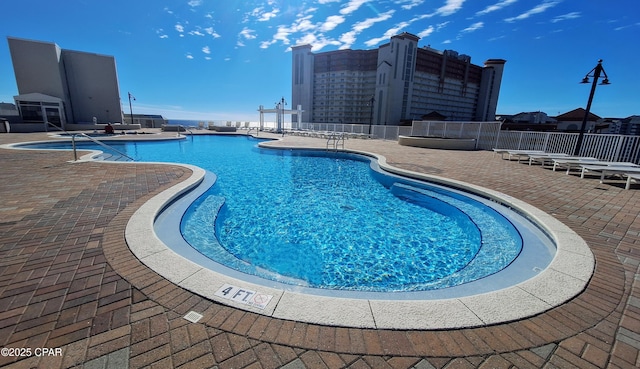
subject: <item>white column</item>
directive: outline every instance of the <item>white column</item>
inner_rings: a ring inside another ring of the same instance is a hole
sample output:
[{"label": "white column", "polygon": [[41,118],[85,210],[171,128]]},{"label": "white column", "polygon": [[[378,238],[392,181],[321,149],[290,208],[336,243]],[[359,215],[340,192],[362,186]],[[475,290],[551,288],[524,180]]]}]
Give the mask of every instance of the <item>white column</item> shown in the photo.
[{"label": "white column", "polygon": [[264,118],[263,105],[260,105],[259,108],[260,115],[259,124],[259,128],[261,132],[263,129]]}]

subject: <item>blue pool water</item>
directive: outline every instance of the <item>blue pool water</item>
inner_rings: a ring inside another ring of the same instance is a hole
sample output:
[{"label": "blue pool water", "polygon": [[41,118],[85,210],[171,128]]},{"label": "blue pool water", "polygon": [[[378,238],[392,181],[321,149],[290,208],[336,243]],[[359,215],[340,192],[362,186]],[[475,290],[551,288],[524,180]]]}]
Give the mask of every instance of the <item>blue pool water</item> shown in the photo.
[{"label": "blue pool water", "polygon": [[[330,289],[360,291],[425,291],[460,285],[497,273],[510,265],[522,251],[523,241],[518,229],[486,200],[436,186],[380,173],[366,156],[334,152],[260,149],[257,140],[243,136],[213,136],[207,135],[176,141],[108,143],[140,161],[176,162],[194,164],[216,174],[218,179],[211,188],[188,208],[181,221],[181,231],[185,240],[201,253],[221,264],[244,273],[293,285]],[[100,149],[92,144],[82,142],[79,146]],[[69,148],[68,142],[58,146]]]}]

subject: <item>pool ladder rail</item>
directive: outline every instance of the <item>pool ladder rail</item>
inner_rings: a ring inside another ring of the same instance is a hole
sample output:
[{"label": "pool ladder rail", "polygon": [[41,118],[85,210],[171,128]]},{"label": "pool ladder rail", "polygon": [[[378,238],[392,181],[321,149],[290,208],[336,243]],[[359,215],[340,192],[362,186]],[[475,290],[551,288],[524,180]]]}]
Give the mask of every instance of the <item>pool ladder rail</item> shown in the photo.
[{"label": "pool ladder rail", "polygon": [[[50,126],[71,136],[72,140],[72,148],[74,155],[74,161],[78,160],[76,147],[75,142],[75,136],[81,136],[88,139],[110,151],[115,153],[119,156],[112,160],[117,161],[121,158],[131,161],[135,161],[135,159],[120,151],[84,133],[72,133],[61,128],[57,126],[50,122],[45,122]],[[108,154],[111,156],[103,156],[108,153],[103,153],[102,159],[105,160],[113,157],[116,155]]]},{"label": "pool ladder rail", "polygon": [[185,132],[189,132],[192,139],[193,139],[194,134],[192,130],[190,128],[183,125],[179,125],[178,132],[178,138],[180,135],[180,133],[183,129]]},{"label": "pool ladder rail", "polygon": [[331,146],[334,151],[338,151],[339,145],[344,151],[344,145],[346,138],[346,136],[344,132],[332,132],[327,136],[326,149],[327,150],[329,150],[330,146]]},{"label": "pool ladder rail", "polygon": [[[77,154],[75,142],[75,136],[81,136],[88,139],[110,151],[117,154],[117,156],[111,153],[104,152],[102,156],[102,160],[118,161],[122,158],[126,158],[124,160],[135,161],[135,159],[120,151],[111,146],[108,145],[84,133],[80,133],[76,134],[72,134],[72,143],[74,154],[74,161],[77,161]],[[108,154],[110,156],[104,156]],[[116,159],[110,159],[115,158]]]}]

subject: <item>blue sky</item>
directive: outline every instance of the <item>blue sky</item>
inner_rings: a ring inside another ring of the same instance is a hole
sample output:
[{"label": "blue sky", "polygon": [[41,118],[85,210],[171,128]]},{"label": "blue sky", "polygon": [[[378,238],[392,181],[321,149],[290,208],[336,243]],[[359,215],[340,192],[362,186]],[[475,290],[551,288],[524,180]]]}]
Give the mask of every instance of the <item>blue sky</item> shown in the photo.
[{"label": "blue sky", "polygon": [[17,92],[6,36],[53,42],[63,48],[116,56],[123,111],[129,113],[127,92],[137,97],[133,104],[134,113],[157,113],[175,119],[226,120],[258,120],[257,106],[272,107],[282,97],[291,101],[291,46],[305,43],[312,44],[316,53],[344,48],[369,49],[386,43],[392,35],[407,31],[421,37],[419,44],[440,50],[451,49],[471,56],[472,63],[482,65],[487,58],[507,59],[497,111],[501,114],[513,114],[523,111],[543,111],[552,116],[585,106],[590,86],[577,83],[601,60],[612,84],[598,87],[591,111],[603,117],[623,117],[640,114],[640,74],[638,70],[640,55],[640,1],[636,0],[376,0],[279,0],[257,1],[221,0],[67,0],[63,1],[33,0],[26,3],[16,1],[4,2],[0,26],[5,40],[0,43],[0,101],[12,102]]}]

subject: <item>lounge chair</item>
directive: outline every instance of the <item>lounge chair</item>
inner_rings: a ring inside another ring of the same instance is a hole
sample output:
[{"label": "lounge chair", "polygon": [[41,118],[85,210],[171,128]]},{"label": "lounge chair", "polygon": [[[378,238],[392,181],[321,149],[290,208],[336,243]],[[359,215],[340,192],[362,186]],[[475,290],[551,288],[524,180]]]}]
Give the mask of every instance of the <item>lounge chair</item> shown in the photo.
[{"label": "lounge chair", "polygon": [[520,161],[520,157],[523,156],[527,156],[530,154],[545,154],[545,152],[540,150],[524,150],[502,149],[497,149],[493,148],[494,154],[499,153],[501,154],[501,158],[504,159],[504,155],[508,153],[508,159],[511,160],[511,157],[514,156],[518,157],[518,161]]},{"label": "lounge chair", "polygon": [[625,183],[625,188],[626,190],[630,189],[631,182],[632,180],[637,183],[638,182],[640,182],[640,174],[632,173],[625,173],[625,175],[627,178],[626,185]]},{"label": "lounge chair", "polygon": [[636,165],[632,163],[618,163],[624,165],[583,165],[582,167],[581,178],[585,178],[584,177],[585,172],[600,172],[600,183],[604,183],[604,179],[606,175],[617,175],[623,178],[627,177],[625,188],[627,190],[630,186],[631,180],[638,180],[640,177],[640,166]]},{"label": "lounge chair", "polygon": [[542,167],[548,162],[551,163],[554,158],[564,158],[568,157],[568,154],[560,153],[545,153],[541,154],[528,154],[529,165],[532,165],[534,163],[541,163]]},{"label": "lounge chair", "polygon": [[581,178],[584,178],[584,174],[587,172],[601,172],[601,178],[604,178],[605,172],[611,174],[618,175],[627,171],[630,173],[636,172],[640,173],[640,166],[634,163],[628,162],[613,162],[599,161],[580,165],[581,169]]},{"label": "lounge chair", "polygon": [[581,165],[593,164],[596,165],[600,160],[596,158],[592,157],[561,157],[557,158],[552,158],[551,160],[553,163],[553,171],[556,171],[557,168],[566,168],[567,170],[566,174],[569,174],[571,169],[577,169],[581,168]]}]

